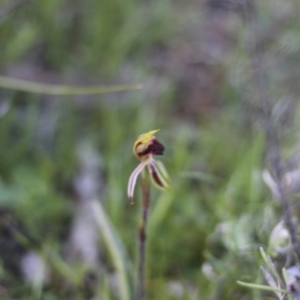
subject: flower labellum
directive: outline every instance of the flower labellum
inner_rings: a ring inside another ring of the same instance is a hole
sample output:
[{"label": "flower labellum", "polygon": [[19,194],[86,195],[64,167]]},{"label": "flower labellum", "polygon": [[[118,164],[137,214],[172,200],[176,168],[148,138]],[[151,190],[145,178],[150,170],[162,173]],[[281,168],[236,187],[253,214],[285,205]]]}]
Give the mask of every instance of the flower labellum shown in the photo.
[{"label": "flower labellum", "polygon": [[129,180],[128,185],[128,198],[132,204],[133,195],[136,182],[138,176],[146,166],[151,176],[152,181],[158,189],[166,190],[170,190],[170,180],[167,172],[162,162],[159,161],[154,158],[154,155],[163,155],[164,150],[164,146],[158,141],[154,135],[154,134],[160,130],[153,130],[139,136],[135,142],[133,147],[133,151],[135,155],[141,162],[132,173]]}]

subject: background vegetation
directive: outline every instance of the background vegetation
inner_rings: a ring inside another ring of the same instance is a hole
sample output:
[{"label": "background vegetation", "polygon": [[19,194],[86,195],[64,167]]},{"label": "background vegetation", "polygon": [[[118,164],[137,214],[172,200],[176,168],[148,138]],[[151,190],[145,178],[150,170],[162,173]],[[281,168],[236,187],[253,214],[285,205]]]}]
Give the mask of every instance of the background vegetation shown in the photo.
[{"label": "background vegetation", "polygon": [[[265,161],[265,140],[261,104],[257,96],[251,58],[252,32],[244,18],[248,8],[243,1],[176,1],[116,0],[96,1],[58,0],[26,1],[0,0],[0,15],[1,75],[52,84],[86,85],[143,84],[143,90],[100,95],[60,96],[30,93],[4,88],[0,80],[0,299],[127,299],[120,281],[125,271],[130,296],[134,277],[139,206],[138,196],[133,207],[129,205],[126,195],[128,177],[138,163],[132,152],[132,144],[139,134],[160,127],[158,138],[167,148],[162,158],[172,178],[173,190],[169,195],[153,189],[149,229],[147,299],[264,299],[272,295],[238,286],[235,281],[262,282],[258,246],[268,247],[270,234],[281,217],[280,209],[262,179],[262,171],[269,167]],[[273,101],[272,120],[278,129],[285,172],[298,168],[299,98],[299,68],[300,50],[299,1],[257,1],[257,43],[263,51],[262,57],[268,78],[268,89]],[[94,222],[91,204],[98,200],[103,209],[100,222]]]}]

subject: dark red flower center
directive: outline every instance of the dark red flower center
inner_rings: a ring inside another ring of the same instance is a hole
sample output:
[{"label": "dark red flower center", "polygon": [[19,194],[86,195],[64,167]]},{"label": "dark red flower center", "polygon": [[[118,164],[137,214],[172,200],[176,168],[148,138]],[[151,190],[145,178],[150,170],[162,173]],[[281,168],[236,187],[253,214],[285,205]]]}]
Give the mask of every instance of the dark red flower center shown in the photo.
[{"label": "dark red flower center", "polygon": [[157,139],[152,139],[151,143],[147,146],[147,148],[137,154],[140,156],[144,156],[149,154],[158,155],[163,155],[165,148]]}]

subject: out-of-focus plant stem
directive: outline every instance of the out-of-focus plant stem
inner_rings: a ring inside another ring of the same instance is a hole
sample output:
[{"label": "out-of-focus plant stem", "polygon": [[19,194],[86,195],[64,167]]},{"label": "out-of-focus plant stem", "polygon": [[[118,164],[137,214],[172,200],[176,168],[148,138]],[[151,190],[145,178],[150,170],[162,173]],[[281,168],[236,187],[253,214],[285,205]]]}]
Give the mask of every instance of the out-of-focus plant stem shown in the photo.
[{"label": "out-of-focus plant stem", "polygon": [[150,206],[150,188],[149,179],[145,171],[142,174],[142,196],[143,200],[142,205],[142,214],[140,223],[139,227],[138,244],[138,268],[137,272],[136,293],[136,300],[145,300],[145,276],[146,254],[147,226],[149,206]]},{"label": "out-of-focus plant stem", "polygon": [[108,93],[126,91],[143,89],[141,84],[123,85],[99,86],[75,86],[52,84],[48,84],[29,81],[2,76],[0,76],[0,88],[12,89],[32,93],[46,94],[57,95],[73,95],[96,94],[101,94]]},{"label": "out-of-focus plant stem", "polygon": [[272,118],[273,102],[268,89],[268,80],[266,71],[262,57],[263,54],[258,39],[258,24],[256,6],[255,0],[247,0],[244,9],[243,17],[249,30],[248,51],[252,66],[254,80],[257,92],[257,95],[260,102],[263,114],[264,127],[267,144],[267,153],[270,165],[272,169],[274,178],[278,188],[278,195],[282,210],[285,225],[289,233],[293,249],[297,257],[298,261],[300,261],[300,250],[298,240],[297,241],[296,229],[292,221],[292,213],[288,201],[287,196],[284,190],[282,179],[282,173],[280,153],[279,145],[276,127]]},{"label": "out-of-focus plant stem", "polygon": [[133,298],[131,296],[130,279],[128,275],[131,273],[131,265],[127,254],[123,244],[117,232],[114,228],[100,202],[96,200],[91,200],[92,209],[96,223],[103,236],[105,242],[112,256],[112,260],[114,264],[120,279],[120,300],[130,300]]}]

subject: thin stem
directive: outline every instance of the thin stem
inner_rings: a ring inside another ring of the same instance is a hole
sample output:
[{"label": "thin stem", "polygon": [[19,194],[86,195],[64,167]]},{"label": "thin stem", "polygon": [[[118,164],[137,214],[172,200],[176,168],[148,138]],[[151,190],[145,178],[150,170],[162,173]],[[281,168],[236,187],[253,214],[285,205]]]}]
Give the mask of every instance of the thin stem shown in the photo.
[{"label": "thin stem", "polygon": [[117,92],[135,90],[142,89],[142,84],[122,85],[100,86],[74,86],[54,84],[50,84],[34,82],[20,79],[12,78],[0,75],[0,88],[4,88],[9,89],[22,91],[32,93],[46,94],[57,95],[74,95],[95,94],[99,94]]},{"label": "thin stem", "polygon": [[146,253],[146,236],[147,226],[148,214],[150,203],[150,190],[149,179],[146,175],[146,172],[142,172],[142,195],[143,199],[142,206],[142,213],[140,225],[139,229],[138,244],[138,271],[137,275],[136,296],[136,300],[145,300],[145,275]]},{"label": "thin stem", "polygon": [[249,28],[249,33],[250,35],[248,49],[252,65],[254,79],[259,100],[260,101],[264,117],[264,126],[267,145],[267,151],[268,157],[278,189],[278,194],[284,219],[285,225],[289,233],[293,249],[299,261],[300,261],[300,250],[295,227],[292,221],[292,214],[285,191],[283,187],[281,161],[278,137],[277,131],[272,116],[273,103],[268,88],[268,80],[266,71],[263,64],[262,51],[258,41],[257,14],[255,0],[247,0],[244,12],[244,18]]}]

